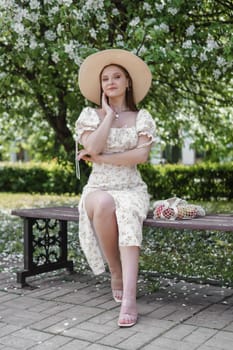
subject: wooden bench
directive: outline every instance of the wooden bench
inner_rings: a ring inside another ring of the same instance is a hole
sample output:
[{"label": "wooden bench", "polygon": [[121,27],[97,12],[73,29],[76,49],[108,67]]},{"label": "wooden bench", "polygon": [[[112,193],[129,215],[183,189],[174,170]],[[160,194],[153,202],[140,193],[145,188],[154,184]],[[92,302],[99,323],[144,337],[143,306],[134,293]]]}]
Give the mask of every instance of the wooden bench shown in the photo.
[{"label": "wooden bench", "polygon": [[[49,207],[47,208],[21,209],[12,211],[12,215],[21,217],[24,221],[24,270],[17,272],[17,282],[23,287],[27,285],[26,280],[27,277],[64,268],[71,272],[73,271],[73,261],[67,259],[67,223],[72,221],[74,222],[79,220],[78,208],[64,207]],[[151,210],[144,222],[144,227],[163,228],[182,230],[186,229],[191,230],[229,231],[233,231],[233,216],[225,214],[211,214],[204,217],[187,220],[154,220]]]}]

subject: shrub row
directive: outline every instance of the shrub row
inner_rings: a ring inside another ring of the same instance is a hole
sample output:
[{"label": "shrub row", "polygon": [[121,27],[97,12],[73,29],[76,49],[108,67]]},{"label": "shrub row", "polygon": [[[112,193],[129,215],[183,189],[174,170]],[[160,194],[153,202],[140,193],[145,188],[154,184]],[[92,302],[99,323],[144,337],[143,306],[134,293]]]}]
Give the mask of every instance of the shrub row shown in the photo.
[{"label": "shrub row", "polygon": [[154,199],[168,198],[173,196],[200,201],[207,201],[223,199],[229,200],[233,199],[233,163],[218,164],[214,163],[199,163],[191,166],[179,165],[162,165],[154,166],[147,164],[139,166],[143,177],[148,186],[148,189]]},{"label": "shrub row", "polygon": [[[187,199],[206,201],[221,199],[233,200],[233,163],[222,164],[201,163],[192,166],[176,165],[156,165],[144,164],[139,166],[143,179],[147,183],[149,192],[153,200],[160,199],[176,196]],[[79,194],[86,182],[90,169],[81,163],[81,180],[77,180],[75,173],[75,168],[73,164],[57,164],[55,161],[50,164],[43,164],[24,163],[22,164],[8,163],[0,165],[0,191],[9,192],[49,193],[55,193],[59,194],[66,193],[74,193]]]},{"label": "shrub row", "polygon": [[74,165],[70,163],[62,164],[57,164],[56,162],[48,163],[3,163],[0,167],[0,192],[15,192],[38,193],[54,193],[58,194],[67,193],[80,193],[86,181],[88,174],[88,168],[81,169],[82,174],[82,178],[79,182],[76,177]]}]

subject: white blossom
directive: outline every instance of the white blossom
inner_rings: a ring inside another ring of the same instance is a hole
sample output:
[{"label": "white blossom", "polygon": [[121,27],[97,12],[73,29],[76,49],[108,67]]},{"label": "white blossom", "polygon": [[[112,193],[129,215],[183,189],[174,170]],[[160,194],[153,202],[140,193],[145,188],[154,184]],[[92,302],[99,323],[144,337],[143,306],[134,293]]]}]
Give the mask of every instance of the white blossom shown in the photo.
[{"label": "white blossom", "polygon": [[139,17],[135,17],[129,24],[130,26],[135,27],[140,23],[140,18]]},{"label": "white blossom", "polygon": [[166,48],[162,47],[159,48],[160,50],[164,55],[165,56],[167,56]]},{"label": "white blossom", "polygon": [[14,18],[15,23],[16,22],[23,22],[21,21],[25,18],[28,18],[29,16],[28,10],[26,9],[25,9],[18,7],[16,10]]},{"label": "white blossom", "polygon": [[146,52],[147,52],[147,49],[143,44],[140,48],[139,52],[141,55]]},{"label": "white blossom", "polygon": [[144,2],[143,5],[143,9],[146,11],[150,12],[151,8],[151,5],[146,2]]},{"label": "white blossom", "polygon": [[52,57],[51,55],[52,60],[54,63],[58,63],[60,60],[59,56],[57,52],[53,52]]},{"label": "white blossom", "polygon": [[207,51],[213,51],[211,50],[215,49],[219,48],[219,46],[217,42],[211,37],[209,36],[207,39],[206,44],[207,42]]},{"label": "white blossom", "polygon": [[38,46],[37,45],[36,39],[33,35],[30,39],[29,45],[30,49],[34,49]]},{"label": "white blossom", "polygon": [[33,23],[37,23],[39,19],[39,15],[40,17],[39,13],[35,12],[31,12],[33,13],[28,13],[27,17],[26,18]]},{"label": "white blossom", "polygon": [[62,5],[65,5],[69,7],[73,2],[73,0],[58,0],[58,3]]},{"label": "white blossom", "polygon": [[193,48],[192,47],[192,41],[190,40],[186,40],[184,43],[183,41],[182,48],[187,49]]},{"label": "white blossom", "polygon": [[172,13],[170,14],[175,15],[178,13],[178,9],[177,8],[169,7],[168,9],[168,13]]},{"label": "white blossom", "polygon": [[6,72],[1,72],[0,75],[0,80],[3,79],[5,79],[7,75]]},{"label": "white blossom", "polygon": [[19,50],[24,50],[27,45],[27,42],[25,38],[20,36],[20,38],[19,36],[15,45],[16,50],[21,51]]},{"label": "white blossom", "polygon": [[70,40],[70,42],[69,43],[64,45],[65,49],[65,51],[68,55],[71,60],[75,60],[73,61],[78,65],[80,65],[81,61],[80,56],[79,58],[76,52],[76,48],[79,46],[79,42],[74,40]]},{"label": "white blossom", "polygon": [[40,7],[40,2],[37,0],[30,0],[30,1],[29,5],[32,10],[39,9]]},{"label": "white blossom", "polygon": [[24,33],[25,29],[23,24],[18,22],[14,22],[16,23],[12,23],[12,28],[17,34],[22,35]]},{"label": "white blossom", "polygon": [[57,26],[57,27],[56,31],[59,36],[61,35],[64,30],[64,26],[63,25],[59,23]]},{"label": "white blossom", "polygon": [[91,37],[95,39],[96,41],[97,37],[97,34],[95,29],[93,28],[92,27],[89,31]]},{"label": "white blossom", "polygon": [[74,15],[76,20],[78,21],[82,21],[83,19],[83,12],[82,11],[78,11],[75,9],[71,12],[73,12],[73,16]]},{"label": "white blossom", "polygon": [[163,10],[164,6],[164,4],[155,4],[155,6],[158,12],[161,12]]},{"label": "white blossom", "polygon": [[169,26],[165,23],[161,23],[159,26],[159,28],[165,32],[167,32],[168,34],[169,30]]},{"label": "white blossom", "polygon": [[28,56],[25,62],[25,67],[29,70],[31,70],[33,68],[34,64],[34,63]]},{"label": "white blossom", "polygon": [[102,30],[103,29],[104,30],[108,30],[109,28],[109,26],[107,22],[103,22],[105,23],[101,23],[99,29]]},{"label": "white blossom", "polygon": [[208,59],[208,58],[205,52],[204,52],[200,54],[200,58],[201,62],[207,61]]},{"label": "white blossom", "polygon": [[221,67],[226,65],[227,62],[226,61],[223,57],[219,56],[221,57],[217,57],[217,63],[216,61],[217,65],[217,66]]},{"label": "white blossom", "polygon": [[112,13],[114,16],[118,16],[119,14],[119,10],[116,8],[115,7],[112,11]]},{"label": "white blossom", "polygon": [[98,11],[99,9],[103,9],[104,5],[104,0],[87,0],[84,7],[85,7],[85,9],[93,11]]},{"label": "white blossom", "polygon": [[197,67],[194,65],[193,66],[192,64],[191,69],[194,74],[197,72]]},{"label": "white blossom", "polygon": [[56,38],[56,33],[52,32],[54,31],[48,30],[46,31],[45,32],[45,38],[49,41],[54,41]]},{"label": "white blossom", "polygon": [[57,6],[52,7],[50,10],[49,8],[48,15],[51,19],[52,18],[54,14],[55,15],[58,11],[59,13],[59,7]]},{"label": "white blossom", "polygon": [[215,79],[218,79],[220,77],[221,73],[222,72],[218,69],[216,69],[213,71],[213,75]]},{"label": "white blossom", "polygon": [[187,36],[191,36],[195,34],[195,27],[193,24],[189,26],[186,30],[186,34]]},{"label": "white blossom", "polygon": [[196,49],[192,50],[191,56],[193,57],[197,57],[197,53],[198,54]]}]

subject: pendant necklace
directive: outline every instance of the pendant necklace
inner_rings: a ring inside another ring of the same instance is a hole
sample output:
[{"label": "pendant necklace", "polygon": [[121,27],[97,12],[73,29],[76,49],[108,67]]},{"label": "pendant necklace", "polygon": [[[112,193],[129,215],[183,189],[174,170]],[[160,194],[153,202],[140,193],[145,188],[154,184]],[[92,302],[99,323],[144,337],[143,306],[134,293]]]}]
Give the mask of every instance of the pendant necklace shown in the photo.
[{"label": "pendant necklace", "polygon": [[123,110],[119,112],[115,112],[115,119],[119,119],[121,113],[129,111],[128,108],[127,110]]}]

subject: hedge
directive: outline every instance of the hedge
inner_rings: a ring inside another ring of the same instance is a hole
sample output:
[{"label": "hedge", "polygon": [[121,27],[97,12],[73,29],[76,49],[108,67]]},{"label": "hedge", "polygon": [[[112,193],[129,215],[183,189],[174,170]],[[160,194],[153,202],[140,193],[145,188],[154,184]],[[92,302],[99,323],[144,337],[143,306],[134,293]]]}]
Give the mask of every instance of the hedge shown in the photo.
[{"label": "hedge", "polygon": [[[218,164],[214,163],[201,163],[190,166],[180,165],[157,165],[145,164],[138,166],[144,180],[148,186],[148,190],[151,195],[152,200],[167,198],[173,196],[200,201],[207,201],[223,199],[229,200],[233,200],[233,163]],[[0,166],[0,192],[11,192],[48,193],[55,193],[59,194],[66,193],[72,193],[79,194],[87,180],[90,168],[81,164],[81,180],[76,180],[74,163],[58,164],[55,161],[50,163],[19,163],[2,163]]]}]

